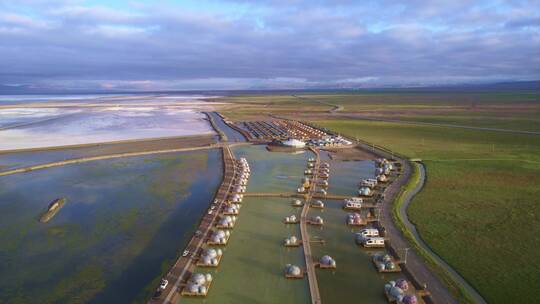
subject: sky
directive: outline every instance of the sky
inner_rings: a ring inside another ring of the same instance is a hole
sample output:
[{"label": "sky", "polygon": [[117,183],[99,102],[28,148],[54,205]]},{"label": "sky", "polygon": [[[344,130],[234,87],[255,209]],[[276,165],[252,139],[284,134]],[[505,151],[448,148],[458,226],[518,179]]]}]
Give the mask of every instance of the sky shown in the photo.
[{"label": "sky", "polygon": [[513,0],[505,1],[459,0],[445,1],[395,0],[363,1],[349,0],[258,0],[184,1],[28,0],[8,1],[0,0],[0,86],[38,88],[100,90],[184,90],[235,89],[286,89],[327,87],[346,88],[392,86],[398,87],[536,80],[540,80],[540,0],[528,1]]}]

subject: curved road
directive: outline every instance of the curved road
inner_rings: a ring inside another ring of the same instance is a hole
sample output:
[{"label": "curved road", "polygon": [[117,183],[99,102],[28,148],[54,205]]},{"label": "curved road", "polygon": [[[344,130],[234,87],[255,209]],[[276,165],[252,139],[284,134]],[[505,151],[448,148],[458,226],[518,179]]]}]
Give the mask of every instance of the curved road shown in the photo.
[{"label": "curved road", "polygon": [[[411,174],[411,168],[408,161],[400,159],[403,164],[402,173],[393,183],[391,183],[385,191],[385,196],[381,205],[382,207],[380,218],[381,225],[386,228],[386,234],[391,241],[392,247],[394,247],[400,255],[410,246],[408,239],[406,239],[401,230],[396,225],[393,219],[393,204],[396,197],[401,190],[402,186],[406,185],[410,178]],[[458,303],[454,296],[450,293],[446,286],[440,279],[425,263],[424,259],[413,248],[407,252],[406,265],[409,270],[420,283],[428,283],[427,288],[431,294],[434,302],[440,304],[453,304]],[[374,149],[372,145],[362,142],[356,142],[361,149],[374,153],[378,157],[386,158],[388,159],[393,158],[391,154],[379,149]]]},{"label": "curved road", "polygon": [[466,289],[473,298],[475,302],[485,304],[486,302],[480,294],[458,273],[438,255],[434,252],[431,249],[423,240],[420,236],[414,224],[409,219],[407,213],[407,209],[414,196],[420,192],[425,184],[426,172],[424,165],[422,163],[418,163],[420,168],[420,181],[411,192],[408,193],[404,199],[404,203],[400,207],[399,211],[400,215],[403,220],[406,227],[412,234],[415,240],[421,248],[427,252],[436,262],[441,267],[445,269],[451,276],[453,280],[459,283],[462,287]]}]

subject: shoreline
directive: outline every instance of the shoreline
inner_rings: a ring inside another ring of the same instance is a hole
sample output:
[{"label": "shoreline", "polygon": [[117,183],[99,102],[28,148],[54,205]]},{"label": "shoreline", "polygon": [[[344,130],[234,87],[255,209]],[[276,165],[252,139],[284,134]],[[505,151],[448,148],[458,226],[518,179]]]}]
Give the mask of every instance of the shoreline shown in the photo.
[{"label": "shoreline", "polygon": [[213,139],[215,135],[211,133],[206,133],[198,135],[172,136],[168,137],[160,137],[137,139],[130,139],[114,141],[78,144],[54,146],[46,147],[26,148],[5,150],[0,150],[0,156],[4,154],[12,154],[28,152],[39,152],[59,150],[77,149],[81,149],[97,147],[109,147],[126,145],[131,144],[147,144],[160,141],[189,140],[199,140]]}]

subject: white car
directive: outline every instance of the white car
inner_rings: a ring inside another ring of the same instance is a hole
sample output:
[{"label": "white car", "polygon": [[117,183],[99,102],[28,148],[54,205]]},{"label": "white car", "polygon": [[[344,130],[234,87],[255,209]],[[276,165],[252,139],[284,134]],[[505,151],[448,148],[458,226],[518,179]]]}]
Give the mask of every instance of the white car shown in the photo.
[{"label": "white car", "polygon": [[214,212],[211,210],[207,212],[209,213],[208,214],[210,215]]},{"label": "white car", "polygon": [[189,250],[185,250],[182,255],[184,257],[188,256],[189,254]]},{"label": "white car", "polygon": [[161,288],[159,289],[163,289],[162,290],[166,288],[168,284],[168,280],[164,279],[162,279],[159,287]]}]

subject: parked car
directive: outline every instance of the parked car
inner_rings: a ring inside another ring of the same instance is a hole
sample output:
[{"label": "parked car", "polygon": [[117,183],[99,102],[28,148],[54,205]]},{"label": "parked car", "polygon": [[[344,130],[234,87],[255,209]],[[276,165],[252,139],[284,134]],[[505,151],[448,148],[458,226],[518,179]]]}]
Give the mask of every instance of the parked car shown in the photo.
[{"label": "parked car", "polygon": [[365,237],[377,237],[379,236],[379,232],[378,229],[370,228],[361,229],[359,233],[363,235]]},{"label": "parked car", "polygon": [[185,250],[182,255],[184,257],[188,256],[190,252],[188,251],[190,250]]},{"label": "parked car", "polygon": [[164,279],[162,279],[160,285],[160,289],[162,290],[166,288],[168,284],[168,280]]}]

